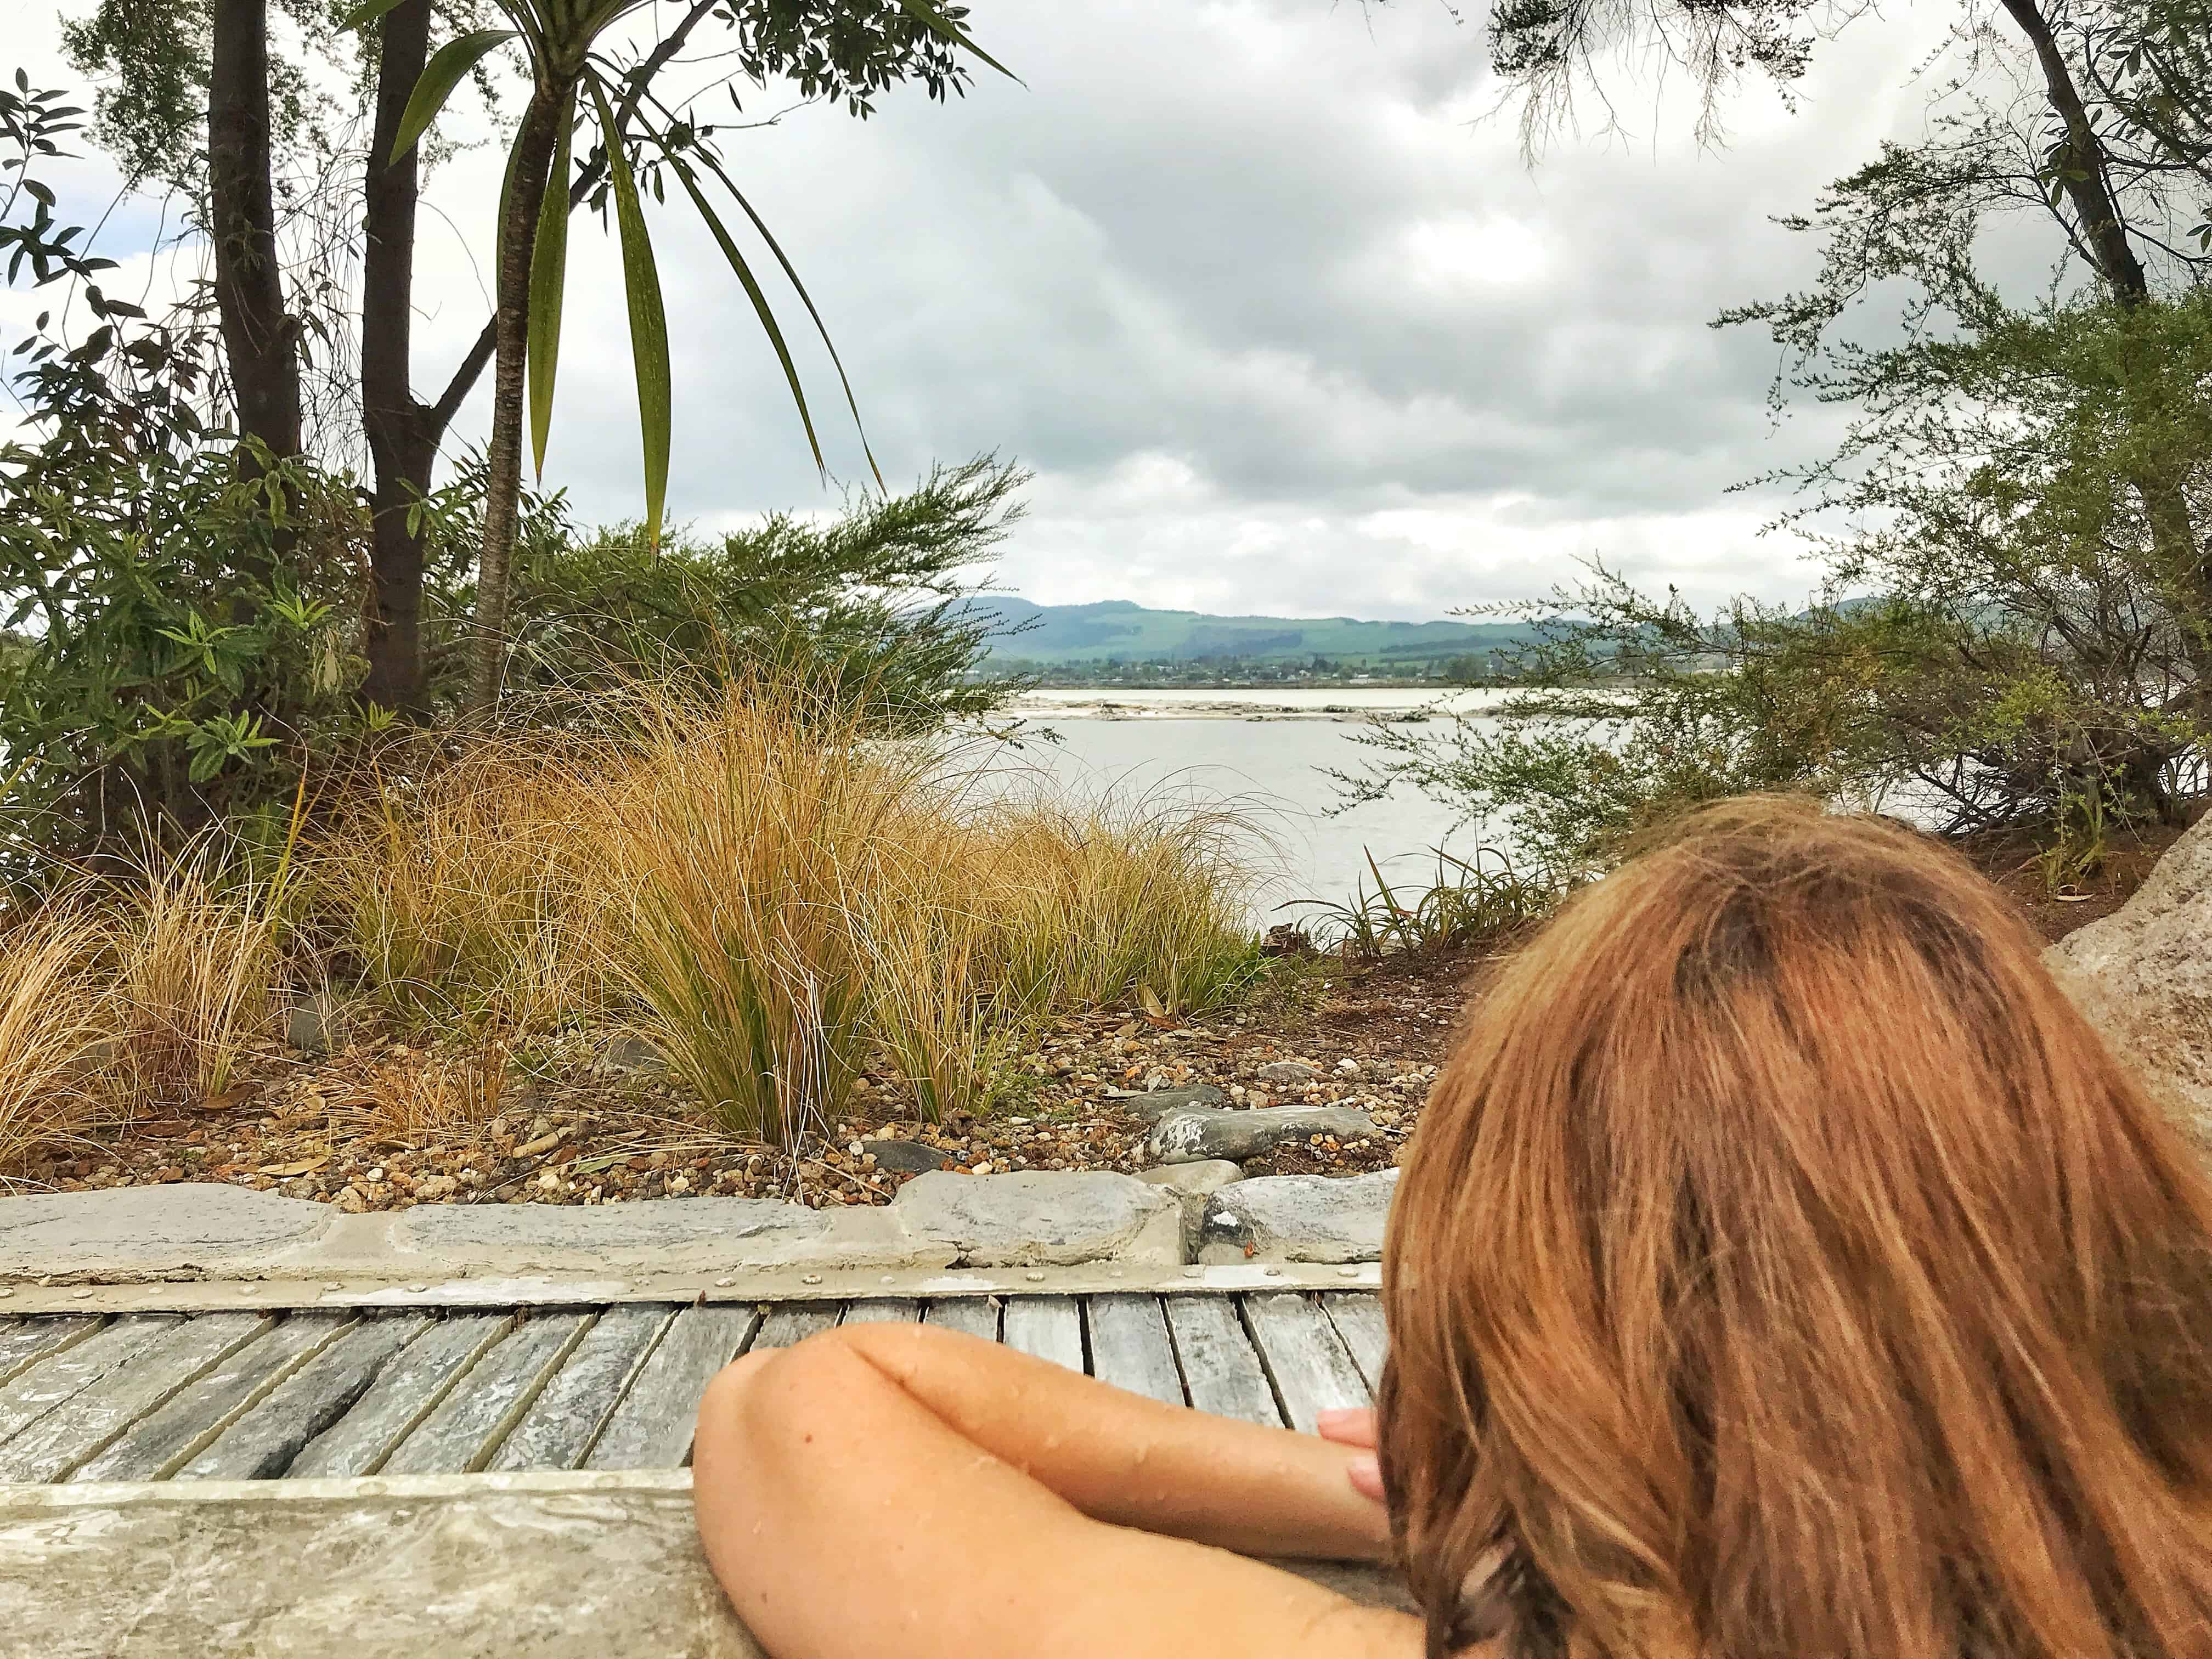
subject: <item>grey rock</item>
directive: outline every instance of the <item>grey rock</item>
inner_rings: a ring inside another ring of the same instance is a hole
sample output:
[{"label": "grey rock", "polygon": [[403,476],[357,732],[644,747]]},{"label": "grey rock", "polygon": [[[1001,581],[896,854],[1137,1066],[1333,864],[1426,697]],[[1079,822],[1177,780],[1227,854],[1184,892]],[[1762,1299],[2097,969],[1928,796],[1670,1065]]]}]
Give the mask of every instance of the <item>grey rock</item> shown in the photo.
[{"label": "grey rock", "polygon": [[1254,1178],[1219,1188],[1208,1198],[1197,1246],[1197,1261],[1206,1265],[1231,1264],[1250,1260],[1328,1263],[1367,1262],[1381,1260],[1387,1215],[1400,1172],[1394,1169],[1352,1177],[1294,1176]]},{"label": "grey rock", "polygon": [[975,1177],[940,1171],[921,1174],[901,1188],[890,1208],[918,1237],[945,1242],[956,1252],[957,1265],[977,1267],[1072,1265],[1100,1260],[1176,1265],[1183,1261],[1181,1204],[1176,1194],[1119,1173],[1025,1171]]},{"label": "grey rock", "polygon": [[[606,1655],[765,1659],[713,1580],[699,1546],[688,1470],[642,1475],[503,1474],[388,1479],[370,1492],[350,1482],[272,1482],[191,1492],[173,1486],[11,1487],[0,1493],[0,1628],[34,1633],[40,1659],[234,1659],[247,1654],[301,1659],[604,1659]],[[1290,1570],[1363,1602],[1407,1609],[1403,1584],[1374,1569],[1342,1564],[1283,1563]]]},{"label": "grey rock", "polygon": [[2208,817],[2179,839],[2160,860],[2142,887],[2115,914],[2078,929],[2045,951],[2045,960],[2116,1052],[2136,1067],[2207,1152],[2212,1155],[2212,1025],[2203,1012],[2212,1003],[2212,817]]},{"label": "grey rock", "polygon": [[318,998],[294,1004],[287,1015],[286,1040],[291,1048],[311,1054],[327,1054],[337,1045],[335,1033],[335,1011],[333,1006],[324,999]]},{"label": "grey rock", "polygon": [[1285,1144],[1303,1142],[1316,1133],[1348,1140],[1375,1135],[1376,1128],[1367,1111],[1353,1107],[1275,1108],[1238,1112],[1181,1111],[1165,1115],[1156,1123],[1146,1143],[1146,1154],[1156,1164],[1181,1164],[1219,1158],[1242,1163]]},{"label": "grey rock", "polygon": [[603,1056],[603,1065],[610,1073],[653,1075],[665,1074],[669,1069],[668,1060],[661,1049],[646,1037],[626,1033],[617,1036],[609,1042]]},{"label": "grey rock", "polygon": [[1133,1115],[1146,1121],[1155,1121],[1170,1111],[1200,1109],[1221,1110],[1233,1109],[1229,1097],[1219,1089],[1209,1085],[1199,1085],[1188,1087],[1136,1092],[1107,1090],[1106,1097]]},{"label": "grey rock", "polygon": [[335,1212],[323,1205],[216,1183],[179,1183],[163,1186],[0,1198],[0,1279],[56,1274],[112,1279],[186,1279],[251,1272],[274,1254],[312,1244],[331,1223]]},{"label": "grey rock", "polygon": [[1218,1188],[1243,1178],[1240,1165],[1224,1159],[1164,1165],[1138,1173],[1137,1179],[1176,1194],[1182,1206],[1184,1255],[1194,1261],[1208,1195]]},{"label": "grey rock", "polygon": [[875,1157],[878,1168],[896,1173],[920,1173],[941,1170],[952,1156],[945,1150],[921,1143],[895,1139],[862,1141],[863,1152]]},{"label": "grey rock", "polygon": [[1281,1060],[1261,1066],[1255,1074],[1262,1081],[1280,1085],[1298,1085],[1316,1080],[1321,1075],[1320,1068],[1306,1061],[1293,1060]]},{"label": "grey rock", "polygon": [[1149,1185],[1159,1187],[1184,1196],[1194,1195],[1202,1197],[1231,1182],[1243,1179],[1241,1166],[1229,1160],[1206,1160],[1167,1165],[1139,1172],[1135,1178]]}]

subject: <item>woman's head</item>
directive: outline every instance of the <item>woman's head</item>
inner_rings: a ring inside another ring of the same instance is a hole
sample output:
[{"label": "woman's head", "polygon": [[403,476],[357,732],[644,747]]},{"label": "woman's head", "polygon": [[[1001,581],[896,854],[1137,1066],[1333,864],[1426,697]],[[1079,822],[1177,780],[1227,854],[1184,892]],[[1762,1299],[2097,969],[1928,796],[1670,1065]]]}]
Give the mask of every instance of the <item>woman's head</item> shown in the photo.
[{"label": "woman's head", "polygon": [[1492,986],[1428,1106],[1395,1205],[1385,1272],[1394,1354],[1382,1398],[1384,1477],[1438,1652],[1488,1608],[1525,1649],[1637,1659],[2212,1652],[2212,1194],[2182,1142],[2054,984],[2025,923],[1961,861],[1904,825],[1760,799],[1710,809],[1571,902]]}]

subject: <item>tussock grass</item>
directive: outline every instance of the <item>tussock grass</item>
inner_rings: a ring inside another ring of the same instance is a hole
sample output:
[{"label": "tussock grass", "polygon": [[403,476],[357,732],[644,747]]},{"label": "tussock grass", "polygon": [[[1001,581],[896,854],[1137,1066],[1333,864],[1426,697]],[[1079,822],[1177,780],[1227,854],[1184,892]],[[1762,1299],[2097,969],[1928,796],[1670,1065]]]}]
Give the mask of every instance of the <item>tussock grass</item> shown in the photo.
[{"label": "tussock grass", "polygon": [[853,705],[789,682],[754,680],[709,690],[643,687],[596,709],[587,727],[528,743],[486,738],[422,778],[381,780],[262,879],[242,858],[223,866],[211,842],[100,900],[51,903],[52,936],[0,945],[0,1011],[54,1023],[0,1050],[0,1151],[10,1101],[32,1099],[95,1048],[111,1058],[98,1087],[123,1109],[187,1103],[222,1091],[240,1052],[271,1030],[282,980],[346,984],[413,1030],[476,1036],[483,1054],[378,1081],[350,1108],[399,1133],[462,1133],[498,1112],[502,1046],[581,1019],[634,1026],[659,1045],[677,1080],[732,1130],[788,1142],[844,1112],[863,1069],[894,1073],[925,1115],[989,1109],[1044,1023],[1065,1011],[1109,1002],[1195,1012],[1235,992],[1260,966],[1242,909],[1249,873],[1236,818],[1158,802],[1069,799],[983,785],[956,750],[873,735]]},{"label": "tussock grass", "polygon": [[169,863],[152,866],[111,913],[115,959],[115,1060],[103,1073],[103,1087],[127,1109],[190,1104],[223,1091],[247,1045],[271,1032],[281,963],[278,899],[283,876],[259,879],[222,869],[216,844],[204,841]]},{"label": "tussock grass", "polygon": [[20,1170],[29,1153],[82,1128],[100,1107],[90,1087],[97,1061],[112,1050],[116,1000],[94,969],[110,945],[108,924],[91,915],[55,908],[18,921],[0,932],[0,1180]]},{"label": "tussock grass", "polygon": [[988,1107],[1042,1021],[1068,1008],[1124,999],[1194,1009],[1218,1001],[1255,970],[1257,958],[1240,909],[1247,878],[1233,818],[1141,803],[1083,803],[982,790],[958,754],[937,744],[874,738],[853,706],[787,681],[735,681],[717,690],[641,688],[586,735],[539,753],[489,746],[410,791],[384,790],[376,812],[310,860],[374,992],[394,1009],[539,1026],[586,1014],[635,1021],[662,1048],[678,1079],[734,1129],[787,1139],[845,1110],[863,1067],[888,1065],[925,1115]]},{"label": "tussock grass", "polygon": [[1468,859],[1431,848],[1437,865],[1434,878],[1425,883],[1390,882],[1370,852],[1366,860],[1375,884],[1371,891],[1363,878],[1355,894],[1346,901],[1302,900],[1295,903],[1313,912],[1323,939],[1347,954],[1374,958],[1398,951],[1432,951],[1476,945],[1505,937],[1546,916],[1560,901],[1557,887],[1518,871],[1504,853],[1486,847]]}]

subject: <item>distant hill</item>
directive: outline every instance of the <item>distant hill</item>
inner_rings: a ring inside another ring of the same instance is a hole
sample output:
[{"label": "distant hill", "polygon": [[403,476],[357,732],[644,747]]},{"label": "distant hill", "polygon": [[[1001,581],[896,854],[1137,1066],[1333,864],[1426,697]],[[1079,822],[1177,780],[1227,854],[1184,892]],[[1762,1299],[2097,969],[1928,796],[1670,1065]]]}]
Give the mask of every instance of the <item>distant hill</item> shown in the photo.
[{"label": "distant hill", "polygon": [[987,595],[965,602],[969,614],[992,613],[1014,634],[994,641],[994,657],[1054,668],[1105,663],[1261,663],[1304,661],[1316,655],[1386,670],[1396,665],[1412,673],[1440,659],[1501,647],[1526,637],[1526,630],[1511,623],[1364,622],[1349,617],[1299,618],[1224,616],[1149,609],[1125,600],[1045,607],[1013,596]]}]

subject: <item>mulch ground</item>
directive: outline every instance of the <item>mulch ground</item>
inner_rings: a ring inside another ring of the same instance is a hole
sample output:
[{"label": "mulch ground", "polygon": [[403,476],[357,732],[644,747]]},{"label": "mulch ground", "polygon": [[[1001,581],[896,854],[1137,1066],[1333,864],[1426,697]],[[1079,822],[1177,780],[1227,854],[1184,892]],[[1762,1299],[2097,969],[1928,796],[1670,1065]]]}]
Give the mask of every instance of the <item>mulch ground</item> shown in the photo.
[{"label": "mulch ground", "polygon": [[[506,1060],[370,1040],[318,1057],[271,1045],[252,1054],[232,1088],[190,1109],[100,1130],[27,1170],[28,1189],[72,1190],[217,1180],[367,1212],[429,1202],[592,1204],[708,1194],[793,1200],[813,1206],[885,1203],[913,1170],[888,1169],[867,1147],[884,1135],[929,1148],[939,1168],[973,1174],[1024,1170],[1139,1170],[1146,1127],[1119,1098],[1152,1089],[1212,1084],[1239,1105],[1358,1104],[1374,1116],[1376,1133],[1347,1144],[1327,1138],[1279,1149],[1246,1165],[1247,1174],[1352,1173],[1394,1164],[1462,1018],[1511,941],[1486,948],[1395,957],[1370,963],[1317,957],[1282,975],[1282,985],[1243,1009],[1185,1021],[1114,1010],[1061,1022],[1025,1060],[1011,1098],[989,1120],[921,1123],[890,1080],[865,1079],[851,1113],[785,1147],[722,1133],[660,1075],[609,1065],[633,1042],[580,1033]],[[2100,876],[2075,892],[2051,896],[2035,872],[2031,848],[2000,840],[1966,843],[1968,852],[2051,940],[2119,907],[2179,830],[2120,837]],[[1261,1081],[1260,1068],[1286,1059],[1309,1062],[1312,1080],[1288,1085]]]}]

